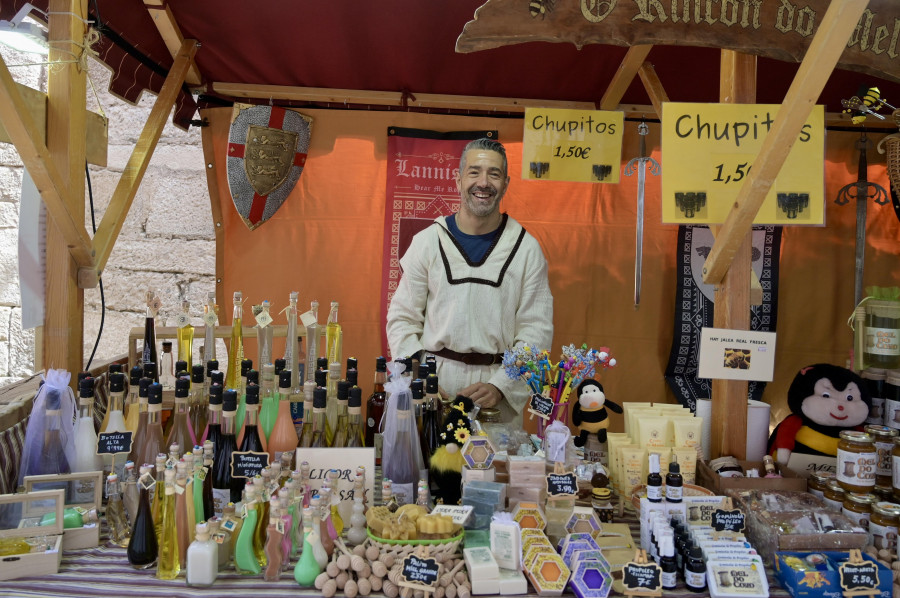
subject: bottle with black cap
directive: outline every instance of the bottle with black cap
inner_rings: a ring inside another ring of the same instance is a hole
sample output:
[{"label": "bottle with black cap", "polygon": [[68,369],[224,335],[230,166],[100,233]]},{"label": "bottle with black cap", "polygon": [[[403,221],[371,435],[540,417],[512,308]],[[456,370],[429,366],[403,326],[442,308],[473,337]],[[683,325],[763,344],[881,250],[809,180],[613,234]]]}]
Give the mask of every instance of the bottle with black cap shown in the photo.
[{"label": "bottle with black cap", "polygon": [[[260,401],[262,393],[259,387],[259,372],[251,368],[247,373],[247,387],[251,384],[255,385],[258,387],[256,391],[258,400],[256,408],[257,416],[256,424],[260,436],[264,439],[266,439],[259,426],[259,417]],[[238,419],[235,421],[241,423],[236,424],[237,434],[237,446],[241,445],[244,433],[245,420]],[[241,404],[239,403],[238,413],[240,414],[240,410]],[[246,398],[246,388],[244,394]]]},{"label": "bottle with black cap", "polygon": [[647,498],[649,502],[657,503],[662,502],[662,477],[660,473],[660,459],[658,453],[650,453],[649,458],[649,474],[647,480]]},{"label": "bottle with black cap", "polygon": [[680,472],[680,466],[674,457],[669,464],[668,472],[666,476],[666,502],[673,503],[678,503],[682,502],[683,490],[683,478]]},{"label": "bottle with black cap", "polygon": [[[110,393],[110,388],[109,390],[111,376],[117,372],[121,372],[122,366],[118,363],[113,363],[109,365],[105,383],[106,396],[109,397]],[[109,398],[108,400],[107,409],[106,409],[99,429],[101,431],[106,428],[110,414]]]},{"label": "bottle with black cap", "polygon": [[350,385],[346,380],[340,380],[337,385],[337,393],[336,402],[337,406],[336,413],[336,428],[332,444],[333,447],[346,447],[349,436],[348,405]]},{"label": "bottle with black cap", "polygon": [[707,581],[706,577],[707,569],[703,557],[702,548],[693,546],[688,549],[684,564],[684,576],[685,584],[688,590],[694,592],[705,592],[707,588]]},{"label": "bottle with black cap", "polygon": [[[259,433],[258,424],[259,396],[259,386],[254,383],[249,383],[246,388],[246,415],[243,428],[237,440],[238,452],[267,453],[267,444],[264,436]],[[233,478],[232,483],[242,491],[247,482],[247,478]]]},{"label": "bottle with black cap", "polygon": [[[137,424],[139,380],[143,375],[143,369],[141,365],[136,365],[131,368],[129,375],[129,383],[127,391],[127,399],[124,406],[124,412],[126,420],[126,428],[134,433]],[[132,407],[134,408],[132,414]]]},{"label": "bottle with black cap", "polygon": [[323,387],[318,387],[314,390],[313,407],[313,432],[310,447],[315,448],[320,448],[327,447],[327,433],[326,429],[327,423],[326,413],[327,395],[327,390]]},{"label": "bottle with black cap", "polygon": [[[127,431],[125,419],[122,411],[125,388],[125,375],[121,371],[109,373],[109,402],[106,416],[99,433],[123,432]],[[116,472],[120,477],[120,479],[124,479],[124,467],[127,460],[127,453],[116,453],[115,458]],[[104,473],[112,471],[113,455],[103,455],[104,465]]]},{"label": "bottle with black cap", "polygon": [[[441,428],[443,424],[442,411],[442,407],[439,394],[438,376],[431,372],[425,380],[425,413],[424,424],[425,430],[423,447],[427,447],[429,458],[426,462],[426,466],[430,466],[430,456],[441,444],[440,438]],[[428,371],[430,372],[433,364],[428,366]]]},{"label": "bottle with black cap", "polygon": [[183,360],[179,360],[175,362],[175,374],[176,378],[186,377],[190,378],[190,374],[189,369],[188,362]]},{"label": "bottle with black cap", "polygon": [[270,457],[270,463],[280,462],[282,453],[295,451],[298,444],[298,438],[294,424],[290,414],[290,402],[292,394],[292,374],[288,369],[281,373],[279,380],[279,388],[278,409],[276,413],[276,419],[268,439],[268,450]]},{"label": "bottle with black cap", "polygon": [[139,447],[143,446],[144,438],[147,433],[147,426],[149,415],[149,401],[148,392],[153,380],[147,377],[143,377],[139,380],[138,387],[138,404],[132,409],[137,412],[135,427],[132,440],[132,447],[128,458],[133,462],[137,463],[141,455]]},{"label": "bottle with black cap", "polygon": [[384,385],[387,379],[386,357],[380,356],[376,360],[374,384],[372,393],[367,400],[366,411],[365,446],[376,448],[376,465],[381,465],[381,441],[380,426],[385,406],[386,396]]},{"label": "bottle with black cap", "polygon": [[154,463],[157,454],[166,452],[166,446],[163,440],[163,434],[161,422],[161,415],[163,387],[158,383],[151,383],[147,389],[148,403],[148,412],[146,430],[142,441],[143,445],[138,447],[138,453],[133,461],[143,463]]},{"label": "bottle with black cap", "polygon": [[247,377],[252,368],[252,360],[248,359],[242,359],[240,366],[240,384],[238,390],[238,395],[239,399],[236,417],[236,426],[238,431],[242,430],[244,422],[246,408],[245,407],[245,390],[248,382]]},{"label": "bottle with black cap", "polygon": [[[148,302],[145,321],[145,328],[141,358],[142,364],[154,363],[158,363],[155,328],[155,317],[156,311]],[[158,372],[155,368],[152,376],[148,374],[145,367],[144,375],[151,378],[157,382],[159,381]]]},{"label": "bottle with black cap", "polygon": [[[422,461],[424,465],[424,473],[427,473],[428,466],[430,461],[431,452],[428,448],[425,432],[425,409],[424,386],[424,380],[420,379],[416,379],[411,382],[412,403],[417,432],[419,439],[420,450],[422,454]],[[420,474],[420,479],[424,479]]]},{"label": "bottle with black cap", "polygon": [[[281,373],[285,371],[286,361],[281,358],[275,359],[274,370],[271,393],[264,393],[261,400],[259,423],[261,431],[268,439],[274,426],[278,415],[279,399],[281,391],[280,387]],[[264,368],[264,374],[267,372]]]},{"label": "bottle with black cap", "polygon": [[204,383],[205,387],[204,390],[204,394],[208,394],[209,388],[212,383],[212,376],[214,372],[219,370],[219,362],[215,359],[211,359],[206,362],[206,377]]},{"label": "bottle with black cap", "polygon": [[364,441],[364,432],[361,421],[361,402],[362,390],[357,386],[351,386],[348,392],[348,426],[346,447],[350,448],[361,447],[365,446]]},{"label": "bottle with black cap", "polygon": [[[75,429],[75,460],[72,466],[72,472],[90,472],[103,470],[103,459],[96,453],[98,440],[94,425],[93,408],[95,394],[94,385],[95,380],[89,376],[79,381],[78,417]],[[93,501],[93,485],[89,494],[85,492],[76,492],[79,496],[79,503]]]},{"label": "bottle with black cap", "polygon": [[177,443],[179,455],[191,450],[196,443],[196,437],[189,418],[188,405],[188,400],[190,388],[190,381],[186,378],[179,378],[175,384],[175,399],[172,417],[172,424],[166,440],[166,447]]},{"label": "bottle with black cap", "polygon": [[221,517],[225,505],[229,502],[237,503],[241,499],[240,490],[233,487],[231,466],[232,454],[236,449],[235,418],[237,403],[237,391],[233,389],[228,389],[223,392],[222,405],[222,429],[219,442],[214,445],[213,474],[213,499],[215,515]]},{"label": "bottle with black cap", "polygon": [[209,390],[207,420],[208,422],[206,431],[200,441],[211,441],[215,449],[221,442],[222,423],[223,388],[220,384],[213,384]]},{"label": "bottle with black cap", "polygon": [[207,413],[208,407],[204,387],[205,375],[204,366],[198,363],[191,366],[191,380],[189,410],[192,428],[198,437],[198,441],[202,441],[202,436],[207,424]]},{"label": "bottle with black cap", "polygon": [[172,352],[172,343],[169,339],[162,342],[163,351],[159,363],[159,374],[160,382],[163,386],[164,390],[170,390],[174,389],[175,377],[174,356]]}]

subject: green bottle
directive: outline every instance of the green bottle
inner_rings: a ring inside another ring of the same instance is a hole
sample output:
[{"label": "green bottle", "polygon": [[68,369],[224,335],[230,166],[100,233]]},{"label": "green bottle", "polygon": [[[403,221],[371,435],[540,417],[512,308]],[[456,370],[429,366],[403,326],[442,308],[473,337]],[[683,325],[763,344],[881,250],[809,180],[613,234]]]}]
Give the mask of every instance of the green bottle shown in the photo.
[{"label": "green bottle", "polygon": [[258,513],[255,503],[257,496],[256,486],[248,484],[246,488],[246,501],[244,505],[245,515],[234,550],[234,556],[235,568],[237,572],[246,575],[258,575],[262,570],[253,548],[254,535],[258,517]]},{"label": "green bottle", "polygon": [[[87,523],[97,520],[97,516],[95,511],[87,511],[82,508],[64,508],[63,517],[63,525],[64,529],[82,528]],[[48,512],[41,517],[40,526],[53,526],[56,522],[56,512]]]},{"label": "green bottle", "polygon": [[308,508],[304,510],[304,535],[303,550],[301,556],[296,565],[294,571],[294,578],[301,587],[313,587],[316,578],[322,571],[313,553],[312,542],[316,541],[319,532],[311,527],[312,515],[312,510]]}]

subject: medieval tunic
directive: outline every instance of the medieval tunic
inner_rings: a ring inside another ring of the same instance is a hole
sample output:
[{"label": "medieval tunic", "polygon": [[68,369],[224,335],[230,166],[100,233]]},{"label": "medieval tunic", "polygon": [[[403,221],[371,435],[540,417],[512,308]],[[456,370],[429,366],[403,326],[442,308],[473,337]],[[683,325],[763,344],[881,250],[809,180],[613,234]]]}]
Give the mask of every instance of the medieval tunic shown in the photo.
[{"label": "medieval tunic", "polygon": [[[415,236],[401,261],[403,274],[388,310],[387,336],[392,356],[397,358],[446,348],[461,353],[501,354],[518,343],[526,343],[538,350],[551,348],[553,303],[547,277],[547,264],[539,244],[518,222],[504,214],[499,234],[480,263],[470,262],[447,228],[444,216],[437,218],[433,224]],[[501,365],[473,366],[437,357],[437,372],[441,387],[451,395],[476,382],[488,382],[496,386],[506,398],[498,406],[505,421],[521,412],[530,394],[525,381],[509,379]]]}]

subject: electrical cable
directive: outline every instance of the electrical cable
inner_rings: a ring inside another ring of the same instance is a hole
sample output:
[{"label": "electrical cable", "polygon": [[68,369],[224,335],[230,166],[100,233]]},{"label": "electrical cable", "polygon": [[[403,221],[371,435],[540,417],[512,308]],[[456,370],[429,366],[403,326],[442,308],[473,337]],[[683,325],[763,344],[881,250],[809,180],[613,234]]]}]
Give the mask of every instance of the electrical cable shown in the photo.
[{"label": "electrical cable", "polygon": [[[101,317],[97,336],[90,356],[85,367],[85,371],[89,370],[99,344],[102,335],[105,319],[105,300],[104,289],[102,281],[102,276],[98,276],[98,284],[100,293],[101,305]],[[96,235],[96,227],[92,189],[89,167],[86,162],[85,167],[88,194],[90,207],[92,230]]]}]

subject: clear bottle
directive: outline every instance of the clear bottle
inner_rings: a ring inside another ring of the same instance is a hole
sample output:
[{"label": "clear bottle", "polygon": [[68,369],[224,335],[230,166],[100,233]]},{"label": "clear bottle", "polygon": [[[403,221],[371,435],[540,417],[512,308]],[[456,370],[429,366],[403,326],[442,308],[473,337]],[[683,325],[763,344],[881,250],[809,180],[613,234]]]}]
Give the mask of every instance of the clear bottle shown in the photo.
[{"label": "clear bottle", "polygon": [[264,575],[264,581],[278,581],[281,575],[283,560],[283,550],[282,545],[284,534],[284,524],[281,517],[281,501],[277,498],[273,497],[270,502],[270,514],[266,534],[265,551],[267,563]]},{"label": "clear bottle", "polygon": [[308,314],[310,324],[306,326],[307,346],[306,379],[313,381],[319,352],[320,336],[318,321],[318,301],[312,300],[310,311]]},{"label": "clear bottle", "polygon": [[[231,536],[229,549],[230,553],[229,563],[233,560],[241,530],[243,529],[243,517],[236,513],[236,506],[232,503],[228,503],[225,508],[223,515],[222,529],[231,529]],[[244,504],[249,504],[249,496],[245,492]],[[235,570],[239,572],[237,565],[235,565]]]},{"label": "clear bottle", "polygon": [[148,392],[150,386],[153,382],[151,378],[147,377],[142,377],[138,383],[139,391],[138,402],[136,406],[133,406],[129,415],[134,414],[135,418],[135,427],[132,440],[131,451],[128,458],[133,462],[144,464],[140,460],[147,430],[149,414]]},{"label": "clear bottle", "polygon": [[318,530],[313,527],[311,509],[305,509],[303,520],[304,531],[303,538],[303,549],[300,557],[294,569],[294,578],[300,587],[312,587],[316,579],[322,570],[314,555],[314,545],[318,538]]},{"label": "clear bottle", "polygon": [[301,387],[303,380],[300,374],[301,370],[299,366],[300,362],[299,347],[296,342],[297,336],[297,326],[299,293],[295,291],[290,293],[289,298],[289,306],[285,309],[287,320],[287,329],[285,343],[285,351],[284,355],[285,367],[292,372],[291,388],[297,391]]},{"label": "clear bottle", "polygon": [[130,371],[129,384],[127,396],[127,400],[124,410],[126,421],[126,429],[134,433],[138,425],[138,411],[139,413],[138,400],[139,382],[143,375],[143,369],[141,365],[135,365]]},{"label": "clear bottle", "polygon": [[174,409],[172,417],[172,426],[166,440],[166,445],[177,444],[179,453],[183,453],[190,450],[196,443],[196,438],[190,422],[188,405],[190,385],[190,381],[185,378],[179,378],[175,384],[175,394]]},{"label": "clear bottle", "polygon": [[152,516],[157,544],[161,543],[162,535],[162,512],[165,502],[165,484],[166,458],[165,454],[159,453],[155,459],[155,475],[156,483],[154,487],[154,491],[151,496],[152,512]]},{"label": "clear bottle", "polygon": [[257,336],[257,363],[260,367],[264,364],[273,362],[273,328],[268,325],[273,321],[270,312],[271,306],[269,300],[264,300],[260,306],[254,306],[253,311],[256,320]]},{"label": "clear bottle", "polygon": [[240,379],[240,365],[243,358],[243,346],[242,325],[243,303],[242,293],[239,291],[234,292],[233,303],[232,330],[228,360],[227,376],[225,386],[230,389],[239,389]]},{"label": "clear bottle", "polygon": [[194,493],[194,471],[193,456],[192,452],[188,451],[182,457],[182,461],[176,466],[179,473],[183,470],[185,477],[185,492],[187,516],[189,524],[189,533],[193,542],[196,523],[203,521],[202,510],[198,519],[195,508]]},{"label": "clear bottle", "polygon": [[421,472],[416,459],[416,452],[421,450],[416,446],[418,438],[412,438],[416,433],[411,406],[410,393],[401,391],[392,401],[396,400],[396,421],[390,428],[385,430],[384,447],[392,447],[385,450],[382,462],[383,476],[392,480],[393,484],[393,493],[400,505],[414,502],[416,485],[420,477]]},{"label": "clear bottle", "polygon": [[336,401],[337,406],[336,413],[336,427],[332,444],[335,447],[346,447],[349,439],[348,405],[350,385],[346,380],[338,381]]},{"label": "clear bottle", "polygon": [[270,513],[270,502],[269,485],[271,478],[271,470],[268,468],[263,468],[261,475],[254,478],[253,482],[257,489],[257,494],[259,498],[256,504],[258,515],[254,533],[253,548],[259,564],[263,568],[267,562],[265,553],[266,529]]},{"label": "clear bottle", "polygon": [[119,487],[118,476],[114,473],[107,475],[107,481],[106,494],[108,498],[106,510],[106,517],[109,530],[109,540],[120,547],[126,547],[130,544],[131,529],[128,523],[124,505]]},{"label": "clear bottle", "polygon": [[186,581],[188,586],[204,587],[212,585],[217,578],[219,561],[217,543],[211,539],[208,523],[197,523],[195,529],[196,539],[190,545],[187,552]]},{"label": "clear bottle", "polygon": [[178,359],[186,362],[187,366],[186,371],[192,371],[193,357],[193,346],[194,328],[190,323],[190,303],[187,301],[182,301],[182,310],[176,318],[176,331],[178,346]]},{"label": "clear bottle", "polygon": [[291,372],[283,371],[280,378],[277,416],[268,440],[268,451],[271,458],[271,462],[280,461],[283,452],[292,452],[297,448],[299,440],[290,413],[291,387]]},{"label": "clear bottle", "polygon": [[293,481],[289,480],[278,492],[278,496],[280,509],[280,516],[282,523],[282,541],[281,545],[282,551],[282,568],[286,568],[289,563],[292,550],[293,511],[292,496],[293,498]]},{"label": "clear bottle", "polygon": [[340,472],[336,469],[330,469],[326,475],[330,491],[329,497],[330,501],[331,522],[337,537],[342,536],[344,528],[344,523],[339,511],[340,499],[337,488],[339,481]]},{"label": "clear bottle", "polygon": [[338,321],[338,309],[339,305],[337,301],[332,301],[326,327],[326,357],[329,364],[336,362],[340,364],[343,360],[342,355],[342,328]]},{"label": "clear bottle", "polygon": [[161,415],[163,389],[159,383],[152,383],[148,389],[148,401],[147,424],[142,446],[138,447],[139,451],[133,460],[137,463],[152,463],[158,454],[164,450],[165,445],[163,441],[162,428],[160,419]]},{"label": "clear bottle", "polygon": [[[104,422],[101,426],[100,433],[123,432],[127,431],[123,410],[125,375],[120,372],[115,372],[110,375],[109,399],[108,408]],[[113,460],[113,455],[106,455],[102,456],[104,463],[104,472],[108,473],[112,471],[112,465],[115,460],[117,473],[121,478],[124,474],[124,465],[127,460],[128,453],[116,453]]]},{"label": "clear bottle", "polygon": [[234,419],[237,402],[237,391],[228,388],[223,394],[222,433],[219,441],[215,446],[215,452],[213,466],[213,478],[212,485],[213,489],[214,511],[217,516],[221,516],[223,507],[229,502],[240,502],[240,491],[233,488],[231,470],[232,453],[236,450],[235,424]]},{"label": "clear bottle", "polygon": [[202,440],[205,444],[207,440],[212,442],[215,449],[221,444],[222,426],[223,388],[220,384],[213,384],[209,389],[208,407],[207,414],[207,427]]},{"label": "clear bottle", "polygon": [[327,439],[328,446],[334,446],[334,435],[337,430],[338,398],[337,397],[337,385],[340,380],[341,363],[337,362],[328,363],[324,357],[319,359],[324,363],[327,374],[327,382],[326,389],[327,393],[326,408],[326,414],[327,428],[329,432]]},{"label": "clear bottle", "polygon": [[189,409],[189,416],[191,423],[191,428],[194,430],[195,438],[199,435],[198,441],[202,442],[202,434],[206,431],[208,406],[206,401],[205,378],[205,370],[203,364],[194,364],[191,368],[191,379]]},{"label": "clear bottle", "polygon": [[136,516],[132,529],[127,551],[127,557],[130,564],[137,569],[145,569],[151,567],[156,563],[158,555],[158,544],[150,504],[150,493],[155,483],[151,474],[152,466],[145,465],[140,467],[140,497]]},{"label": "clear bottle", "polygon": [[303,421],[300,433],[298,435],[298,446],[303,447],[308,447],[311,445],[313,422],[312,414],[313,410],[314,391],[316,387],[315,381],[306,381],[303,386]]},{"label": "clear bottle", "polygon": [[[93,414],[94,394],[94,378],[83,378],[79,384],[79,415],[75,431],[75,462],[72,467],[73,473],[103,471],[103,459],[97,452],[98,437],[95,431]],[[84,492],[78,491],[76,503],[93,502],[94,491],[92,483],[89,489],[85,483]]]},{"label": "clear bottle", "polygon": [[364,513],[365,509],[363,502],[364,490],[364,483],[361,476],[357,475],[354,484],[353,506],[350,521],[350,527],[347,531],[347,540],[350,545],[354,546],[364,544],[367,538],[367,533],[366,529],[367,521]]},{"label": "clear bottle", "polygon": [[[107,404],[99,430],[103,431],[107,425],[110,414],[110,382],[113,375],[117,373],[121,373],[122,365],[118,363],[111,363],[108,368],[105,387],[106,388]],[[123,387],[123,393],[124,391],[124,385]]]},{"label": "clear bottle", "polygon": [[312,436],[308,446],[314,448],[320,448],[327,447],[327,427],[326,410],[327,392],[325,388],[319,387],[314,390],[313,411],[312,417],[313,419]]},{"label": "clear bottle", "polygon": [[140,493],[137,484],[138,480],[133,461],[129,461],[125,463],[124,472],[124,482],[120,485],[122,488],[122,497],[127,518],[129,529],[133,527],[139,506]]},{"label": "clear bottle", "polygon": [[348,421],[347,432],[347,438],[346,447],[364,447],[364,431],[361,420],[361,397],[362,391],[358,386],[354,386],[349,389],[348,410],[347,421]]},{"label": "clear bottle", "polygon": [[[217,545],[218,566],[218,570],[221,571],[227,568],[229,564],[231,556],[231,550],[232,526],[223,527],[224,520],[214,516],[207,522],[209,526],[210,535],[215,541]],[[233,504],[232,506],[232,514],[233,512]]]},{"label": "clear bottle", "polygon": [[376,447],[376,466],[380,466],[382,462],[380,450],[381,444],[379,429],[385,406],[386,398],[384,387],[387,377],[386,359],[382,356],[376,359],[375,375],[373,392],[367,400],[365,442],[365,447]]},{"label": "clear bottle", "polygon": [[170,390],[174,389],[175,381],[174,357],[172,351],[172,342],[167,340],[162,342],[163,353],[160,358],[159,367],[159,381],[165,390]]},{"label": "clear bottle", "polygon": [[318,494],[314,494],[310,501],[310,507],[312,519],[311,524],[316,533],[316,541],[312,546],[312,552],[321,570],[327,566],[329,555],[329,547],[333,552],[333,540],[327,533],[323,533],[322,514],[323,516],[322,497]]},{"label": "clear bottle", "polygon": [[290,503],[293,520],[291,531],[292,550],[290,556],[292,559],[297,557],[302,549],[303,545],[302,530],[302,511],[304,507],[303,503],[305,498],[305,493],[300,471],[299,470],[291,472],[291,499]]},{"label": "clear bottle", "polygon": [[208,362],[212,360],[216,360],[216,349],[215,328],[218,318],[218,307],[216,304],[216,295],[214,291],[207,294],[207,300],[204,306],[204,314],[203,318],[205,327],[205,336],[203,361]]},{"label": "clear bottle", "polygon": [[[259,416],[259,425],[264,435],[269,438],[278,416],[280,397],[283,392],[289,394],[289,384],[286,391],[281,384],[281,373],[285,371],[285,359],[276,359],[272,373],[272,379],[267,381],[271,384],[268,388],[262,389],[269,391],[262,394],[261,399],[261,404]],[[264,380],[267,373],[264,368]]]},{"label": "clear bottle", "polygon": [[165,482],[163,503],[160,510],[161,524],[161,535],[159,543],[159,557],[157,565],[157,579],[175,579],[181,570],[179,558],[178,536],[176,526],[175,487],[175,471],[168,468],[165,472]]}]

